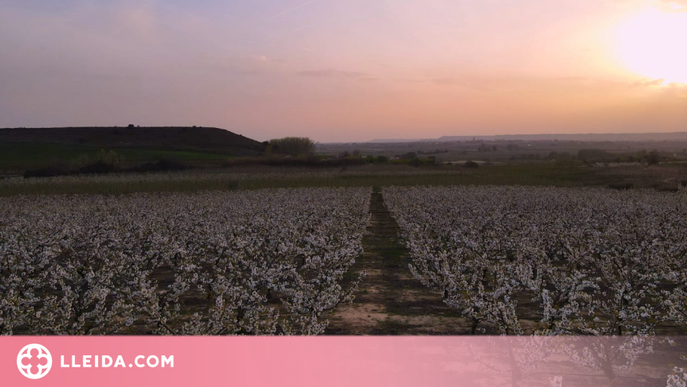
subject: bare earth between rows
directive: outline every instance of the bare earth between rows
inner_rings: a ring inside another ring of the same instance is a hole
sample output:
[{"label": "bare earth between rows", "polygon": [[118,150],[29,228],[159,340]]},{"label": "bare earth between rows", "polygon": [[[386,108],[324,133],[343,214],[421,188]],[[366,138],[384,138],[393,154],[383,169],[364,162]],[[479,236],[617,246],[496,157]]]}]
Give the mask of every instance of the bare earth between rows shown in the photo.
[{"label": "bare earth between rows", "polygon": [[408,266],[411,261],[409,252],[400,239],[398,225],[385,206],[381,192],[373,192],[370,205],[371,221],[363,239],[363,253],[352,269],[355,276],[363,270],[368,274],[361,283],[352,304],[341,306],[330,316],[330,324],[326,333],[333,335],[452,335],[465,333],[466,327],[456,312],[445,305],[440,294],[427,288],[412,276]]}]

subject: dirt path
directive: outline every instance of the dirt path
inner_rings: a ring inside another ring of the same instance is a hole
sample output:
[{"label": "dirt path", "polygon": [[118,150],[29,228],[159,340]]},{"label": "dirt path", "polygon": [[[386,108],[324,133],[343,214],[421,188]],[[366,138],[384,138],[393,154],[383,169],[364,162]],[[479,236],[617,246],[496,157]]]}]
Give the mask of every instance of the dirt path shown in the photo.
[{"label": "dirt path", "polygon": [[360,286],[353,304],[337,308],[331,317],[327,333],[333,335],[452,335],[464,333],[466,328],[456,312],[448,308],[441,300],[441,295],[428,289],[413,277],[408,268],[411,261],[409,253],[398,236],[399,227],[385,206],[381,192],[373,192],[370,205],[371,223],[363,239],[364,253],[352,269],[354,274],[364,270],[368,273]]}]

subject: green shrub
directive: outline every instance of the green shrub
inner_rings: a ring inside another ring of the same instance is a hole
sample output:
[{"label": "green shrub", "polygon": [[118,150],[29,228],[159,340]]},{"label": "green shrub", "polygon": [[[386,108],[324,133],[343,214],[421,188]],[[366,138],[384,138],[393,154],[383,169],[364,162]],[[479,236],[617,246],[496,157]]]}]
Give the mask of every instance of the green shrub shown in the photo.
[{"label": "green shrub", "polygon": [[310,139],[306,137],[286,137],[284,138],[269,140],[269,144],[272,145],[272,152],[285,154],[293,156],[301,156],[314,154],[315,148],[315,143]]}]

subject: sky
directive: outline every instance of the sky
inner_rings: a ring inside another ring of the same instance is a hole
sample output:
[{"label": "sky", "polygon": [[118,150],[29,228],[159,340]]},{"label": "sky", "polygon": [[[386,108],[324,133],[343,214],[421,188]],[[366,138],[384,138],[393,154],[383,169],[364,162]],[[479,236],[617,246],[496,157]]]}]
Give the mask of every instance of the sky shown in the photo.
[{"label": "sky", "polygon": [[655,132],[687,131],[687,0],[261,0],[239,1],[201,0],[0,0],[0,127],[201,125],[219,127],[262,141],[285,136],[307,136],[319,142],[350,142],[386,138],[433,138],[446,135]]}]

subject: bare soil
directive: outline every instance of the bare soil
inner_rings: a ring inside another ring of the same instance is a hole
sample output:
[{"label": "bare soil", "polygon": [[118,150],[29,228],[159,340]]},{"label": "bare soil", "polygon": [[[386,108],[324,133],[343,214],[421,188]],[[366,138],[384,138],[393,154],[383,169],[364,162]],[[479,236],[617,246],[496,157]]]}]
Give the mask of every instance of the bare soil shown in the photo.
[{"label": "bare soil", "polygon": [[361,283],[353,304],[338,307],[329,318],[330,322],[327,333],[331,335],[448,335],[465,334],[467,326],[457,312],[443,303],[441,294],[428,289],[412,276],[408,266],[411,262],[410,254],[399,238],[399,227],[385,206],[381,192],[373,192],[370,205],[371,222],[363,239],[364,252],[352,269],[356,278],[358,273],[364,271],[368,274]]}]

